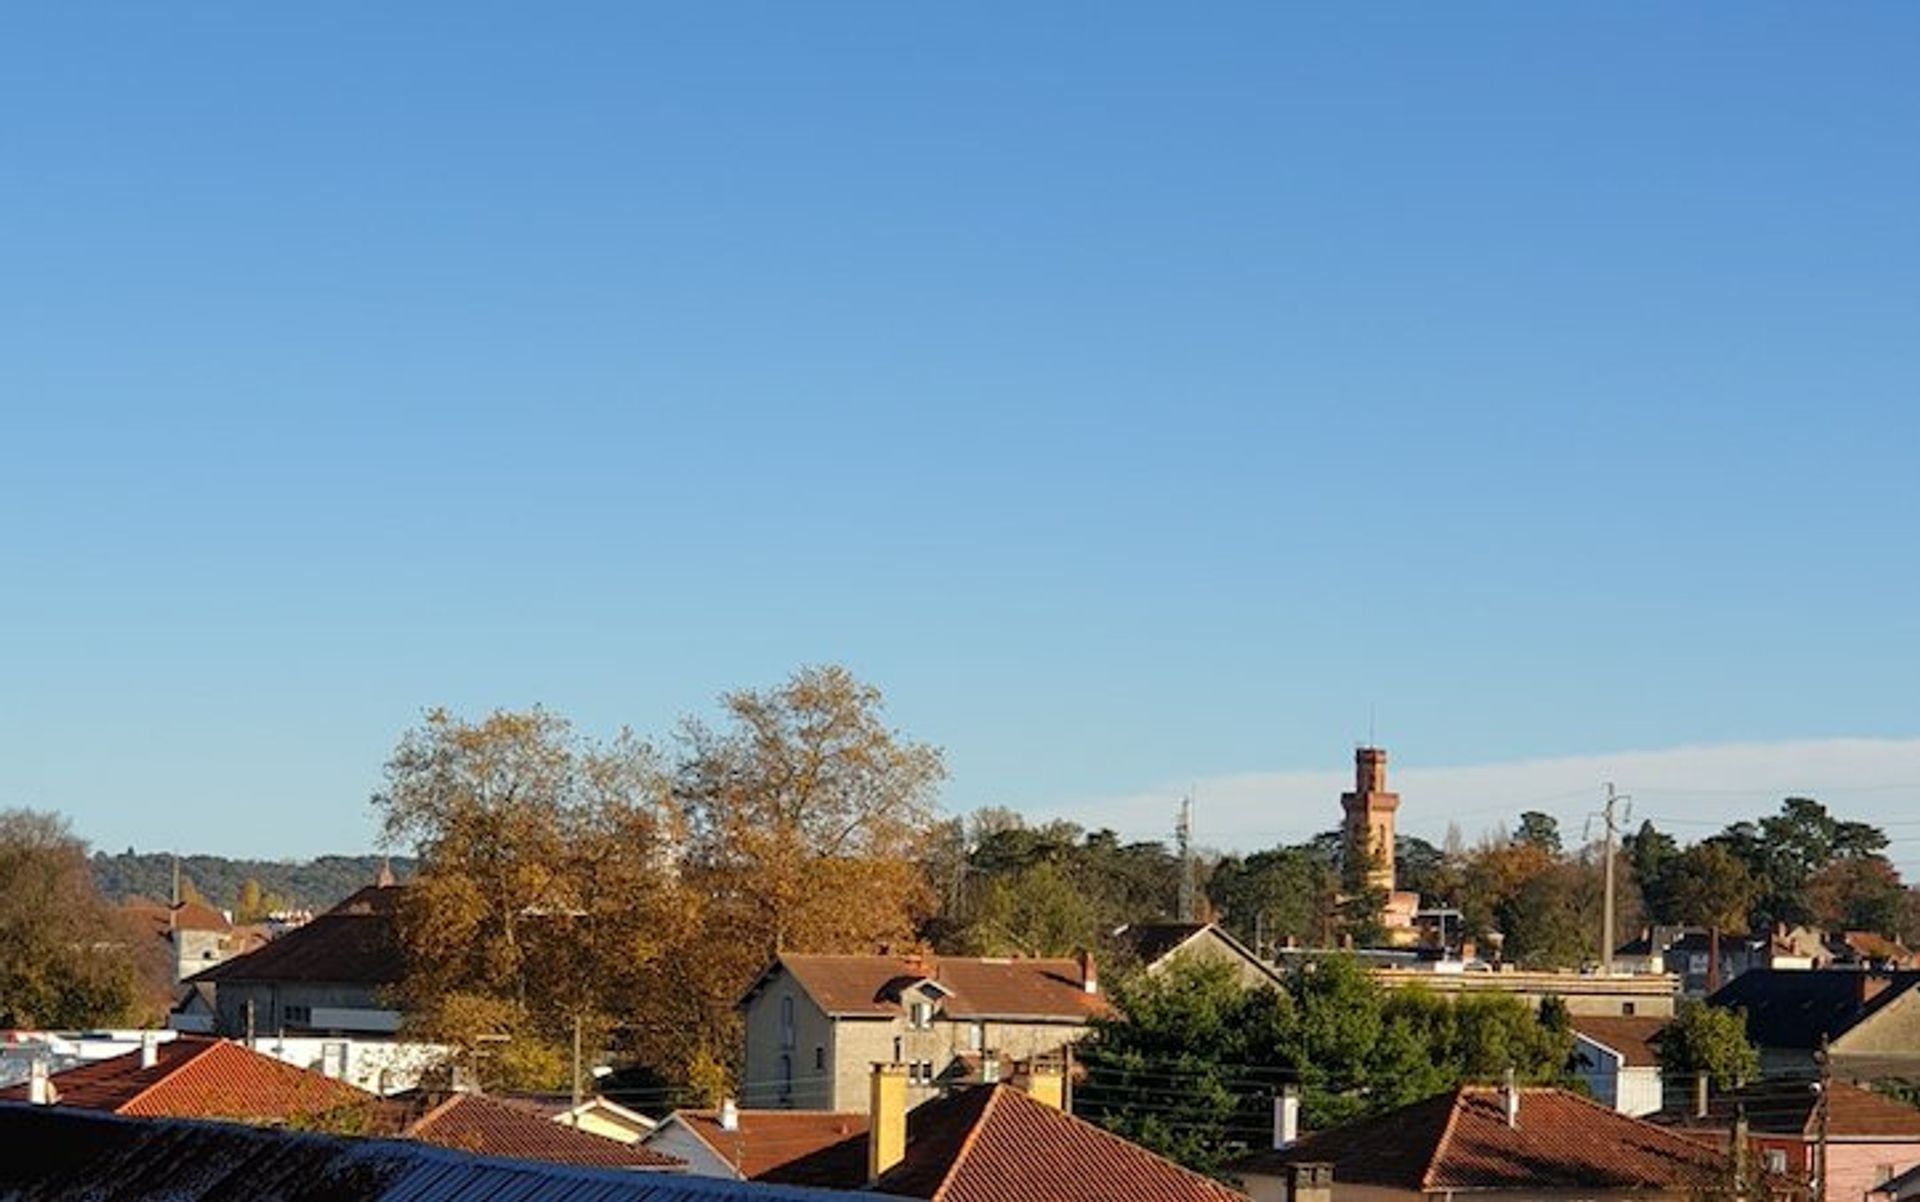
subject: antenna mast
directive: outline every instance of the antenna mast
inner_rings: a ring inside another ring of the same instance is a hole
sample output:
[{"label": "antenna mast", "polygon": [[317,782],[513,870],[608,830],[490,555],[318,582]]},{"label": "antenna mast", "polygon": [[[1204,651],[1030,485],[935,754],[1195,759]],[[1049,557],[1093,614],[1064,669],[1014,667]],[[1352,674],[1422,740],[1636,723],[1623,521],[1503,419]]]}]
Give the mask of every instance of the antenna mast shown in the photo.
[{"label": "antenna mast", "polygon": [[1180,863],[1180,875],[1178,906],[1178,917],[1181,922],[1194,922],[1196,886],[1192,841],[1192,799],[1190,794],[1182,798],[1175,828],[1176,847]]}]

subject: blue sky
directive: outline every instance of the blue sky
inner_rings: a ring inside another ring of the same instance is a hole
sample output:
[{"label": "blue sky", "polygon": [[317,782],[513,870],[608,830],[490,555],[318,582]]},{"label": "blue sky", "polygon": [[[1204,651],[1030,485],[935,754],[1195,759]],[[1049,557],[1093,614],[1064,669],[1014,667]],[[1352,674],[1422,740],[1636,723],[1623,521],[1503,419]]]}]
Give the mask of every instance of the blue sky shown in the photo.
[{"label": "blue sky", "polygon": [[[294,856],[370,845],[366,798],[393,743],[424,707],[549,706],[591,731],[663,731],[728,688],[773,684],[799,664],[837,660],[885,689],[898,724],[947,748],[953,809],[999,803],[1157,834],[1186,786],[1343,769],[1370,725],[1402,766],[1519,765],[1679,747],[1876,746],[1897,758],[1743,779],[1762,808],[1779,788],[1833,788],[1836,808],[1889,819],[1920,798],[1916,705],[1920,404],[1920,11],[1910,6],[1224,6],[785,4],[465,4],[20,6],[0,22],[0,804],[60,808],[96,843]],[[1202,816],[1230,839],[1326,826],[1333,807],[1251,791]],[[1663,766],[1672,788],[1716,789],[1717,761]],[[1488,809],[1537,800],[1523,774]]]}]

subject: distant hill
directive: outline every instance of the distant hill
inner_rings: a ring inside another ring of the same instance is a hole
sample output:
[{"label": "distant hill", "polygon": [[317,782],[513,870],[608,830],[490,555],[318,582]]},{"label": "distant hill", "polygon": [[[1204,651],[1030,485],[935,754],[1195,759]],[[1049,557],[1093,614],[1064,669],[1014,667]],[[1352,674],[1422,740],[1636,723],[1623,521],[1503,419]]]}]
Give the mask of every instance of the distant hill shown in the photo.
[{"label": "distant hill", "polygon": [[[264,894],[275,895],[289,906],[319,910],[328,908],[363,886],[374,883],[386,858],[378,855],[322,856],[306,861],[271,861],[232,859],[218,856],[190,855],[180,857],[180,871],[212,906],[232,910],[246,880],[256,880]],[[117,903],[136,893],[162,902],[170,897],[174,857],[166,853],[141,853],[131,850],[114,855],[96,851],[91,860],[96,883],[106,897]],[[403,881],[413,874],[413,859],[395,856],[390,861],[394,875]]]}]

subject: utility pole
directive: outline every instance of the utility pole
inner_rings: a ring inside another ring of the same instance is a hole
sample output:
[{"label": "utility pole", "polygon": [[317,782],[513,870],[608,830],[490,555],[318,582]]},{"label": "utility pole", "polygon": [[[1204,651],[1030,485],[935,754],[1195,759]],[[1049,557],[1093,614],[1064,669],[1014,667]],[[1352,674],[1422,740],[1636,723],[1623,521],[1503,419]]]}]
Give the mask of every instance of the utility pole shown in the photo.
[{"label": "utility pole", "polygon": [[1823,1035],[1815,1055],[1819,1075],[1816,1105],[1816,1137],[1814,1159],[1813,1202],[1829,1202],[1828,1164],[1830,1105],[1832,1086],[1831,1056],[1826,1039]]},{"label": "utility pole", "polygon": [[583,1101],[582,1062],[582,1017],[577,1009],[573,1017],[572,1032],[572,1107],[571,1122],[577,1126],[579,1121],[579,1110]]},{"label": "utility pole", "polygon": [[1603,871],[1604,875],[1601,964],[1603,976],[1612,976],[1614,968],[1613,958],[1616,940],[1615,929],[1615,852],[1618,829],[1616,807],[1618,803],[1630,800],[1627,796],[1617,794],[1613,782],[1606,782],[1605,787]]},{"label": "utility pole", "polygon": [[1192,849],[1192,799],[1190,795],[1182,798],[1175,831],[1181,874],[1179,887],[1178,916],[1182,923],[1194,921],[1196,887]]}]

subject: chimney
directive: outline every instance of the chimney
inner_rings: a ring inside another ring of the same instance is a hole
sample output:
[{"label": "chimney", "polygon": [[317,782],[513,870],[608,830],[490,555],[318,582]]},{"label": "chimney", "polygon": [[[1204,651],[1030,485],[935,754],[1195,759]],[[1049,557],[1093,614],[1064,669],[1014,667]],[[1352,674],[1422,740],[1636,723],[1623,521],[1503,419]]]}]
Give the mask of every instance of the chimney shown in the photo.
[{"label": "chimney", "polygon": [[1285,1166],[1286,1202],[1331,1202],[1334,1170],[1334,1165],[1324,1162],[1298,1162]]},{"label": "chimney", "polygon": [[1694,1080],[1694,1114],[1697,1119],[1706,1119],[1709,1114],[1709,1096],[1710,1078],[1708,1073],[1701,1071]]},{"label": "chimney", "polygon": [[50,1079],[49,1066],[45,1060],[36,1058],[29,1065],[28,1096],[29,1102],[34,1105],[53,1105],[57,1100],[58,1094]]},{"label": "chimney", "polygon": [[1061,1067],[1055,1064],[1036,1062],[1029,1067],[1027,1092],[1034,1100],[1057,1110],[1064,1109],[1064,1085],[1065,1077]]},{"label": "chimney", "polygon": [[734,1098],[729,1097],[722,1100],[718,1113],[718,1121],[722,1130],[731,1132],[739,1130],[739,1116],[737,1104]]},{"label": "chimney", "polygon": [[1521,1103],[1520,1091],[1516,1085],[1514,1071],[1510,1068],[1506,1071],[1502,1094],[1506,1124],[1511,1129],[1518,1129]]},{"label": "chimney", "polygon": [[1279,1150],[1288,1147],[1298,1140],[1300,1093],[1298,1085],[1283,1085],[1273,1100],[1273,1116],[1272,1147]]},{"label": "chimney", "polygon": [[871,1075],[868,1144],[868,1186],[873,1184],[904,1158],[906,1147],[906,1100],[907,1070],[905,1064],[874,1062]]},{"label": "chimney", "polygon": [[1081,988],[1088,994],[1097,994],[1099,990],[1094,957],[1090,951],[1083,948],[1078,951],[1077,956]]},{"label": "chimney", "polygon": [[151,1069],[156,1067],[158,1062],[158,1048],[159,1042],[157,1033],[153,1031],[143,1031],[141,1035],[140,1058],[140,1068],[145,1069]]},{"label": "chimney", "polygon": [[1736,1104],[1732,1135],[1732,1150],[1734,1162],[1735,1185],[1744,1197],[1748,1167],[1748,1159],[1751,1131],[1744,1103]]}]

